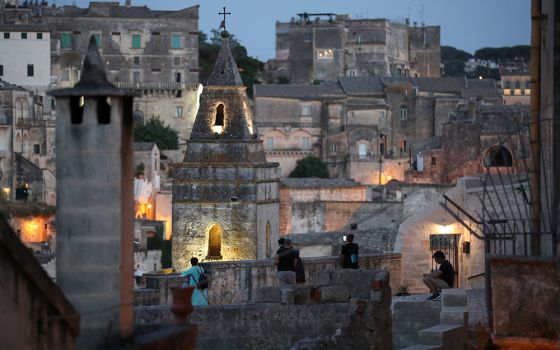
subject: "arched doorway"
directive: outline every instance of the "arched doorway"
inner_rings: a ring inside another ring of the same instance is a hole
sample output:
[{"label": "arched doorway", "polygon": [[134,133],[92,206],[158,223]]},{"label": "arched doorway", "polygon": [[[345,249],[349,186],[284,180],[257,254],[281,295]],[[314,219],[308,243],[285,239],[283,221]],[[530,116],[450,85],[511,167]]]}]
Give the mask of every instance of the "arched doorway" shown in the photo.
[{"label": "arched doorway", "polygon": [[221,243],[223,231],[219,224],[211,224],[208,230],[208,253],[206,258],[215,260],[222,259],[221,250]]},{"label": "arched doorway", "polygon": [[271,228],[270,223],[271,222],[267,221],[265,231],[265,243],[266,245],[265,250],[266,254],[266,258],[270,258],[271,256]]},{"label": "arched doorway", "polygon": [[487,150],[484,156],[484,167],[511,167],[513,164],[513,158],[511,152],[506,148],[502,146],[493,146]]}]

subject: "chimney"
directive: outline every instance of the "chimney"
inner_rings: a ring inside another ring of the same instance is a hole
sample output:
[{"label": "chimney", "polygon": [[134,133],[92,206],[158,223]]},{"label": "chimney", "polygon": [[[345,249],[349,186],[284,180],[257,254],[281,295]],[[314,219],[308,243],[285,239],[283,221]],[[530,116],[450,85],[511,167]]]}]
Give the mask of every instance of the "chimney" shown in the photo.
[{"label": "chimney", "polygon": [[133,237],[134,203],[132,182],[133,176],[132,94],[108,83],[96,42],[92,35],[84,61],[80,81],[72,88],[55,90],[48,93],[56,98],[58,115],[56,120],[57,170],[57,249],[56,254],[57,283],[81,315],[81,328],[76,347],[80,349],[101,349],[133,336]]}]

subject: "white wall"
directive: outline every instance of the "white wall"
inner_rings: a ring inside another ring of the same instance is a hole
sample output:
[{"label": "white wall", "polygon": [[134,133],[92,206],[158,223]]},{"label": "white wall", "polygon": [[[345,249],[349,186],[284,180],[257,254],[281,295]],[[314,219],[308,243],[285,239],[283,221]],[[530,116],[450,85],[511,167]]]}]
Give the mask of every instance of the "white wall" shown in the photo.
[{"label": "white wall", "polygon": [[[50,71],[51,67],[50,52],[50,32],[42,32],[43,38],[37,39],[37,32],[27,31],[27,39],[21,39],[21,32],[15,31],[9,31],[10,39],[4,39],[4,32],[0,30],[0,65],[3,65],[3,75],[1,79],[10,83],[22,86],[31,90],[38,90],[42,92],[46,91],[50,83],[51,77]],[[34,68],[34,74],[31,78],[27,76],[27,68],[28,64],[33,64]]]}]

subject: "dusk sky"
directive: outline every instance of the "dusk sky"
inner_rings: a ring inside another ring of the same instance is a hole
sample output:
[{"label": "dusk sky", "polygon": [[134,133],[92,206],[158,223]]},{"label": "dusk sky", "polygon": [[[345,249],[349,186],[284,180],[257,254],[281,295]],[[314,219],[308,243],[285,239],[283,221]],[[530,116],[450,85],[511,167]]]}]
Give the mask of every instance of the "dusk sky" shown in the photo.
[{"label": "dusk sky", "polygon": [[[284,22],[302,12],[311,12],[349,14],[354,18],[386,18],[390,20],[402,21],[410,15],[411,22],[424,22],[428,25],[441,25],[441,44],[454,46],[472,53],[481,47],[496,47],[529,44],[530,38],[530,0],[285,0],[281,1],[259,0],[206,0],[200,1],[154,0],[131,0],[134,6],[148,5],[151,9],[162,10],[175,10],[200,4],[200,16],[199,29],[208,34],[212,28],[218,28],[220,21],[219,13],[224,5],[232,15],[228,17],[228,30],[237,36],[247,48],[250,55],[265,60],[274,57],[275,35],[275,24],[277,20]],[[56,0],[57,5],[70,4],[74,3],[81,7],[87,7],[89,0]]]}]

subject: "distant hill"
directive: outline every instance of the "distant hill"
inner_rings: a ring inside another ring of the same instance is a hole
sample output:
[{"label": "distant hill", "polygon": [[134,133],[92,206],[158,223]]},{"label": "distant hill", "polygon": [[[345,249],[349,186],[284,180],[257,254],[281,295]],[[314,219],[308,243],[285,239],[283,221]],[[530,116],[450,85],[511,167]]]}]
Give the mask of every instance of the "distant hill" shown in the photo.
[{"label": "distant hill", "polygon": [[522,59],[526,62],[530,61],[530,45],[516,45],[518,46],[508,47],[492,48],[488,47],[479,49],[475,52],[474,57],[481,60],[487,60],[497,62],[502,62],[510,60]]},{"label": "distant hill", "polygon": [[451,46],[441,46],[441,61],[443,62],[455,60],[459,60],[464,62],[473,57],[473,55],[465,51],[456,48]]}]

